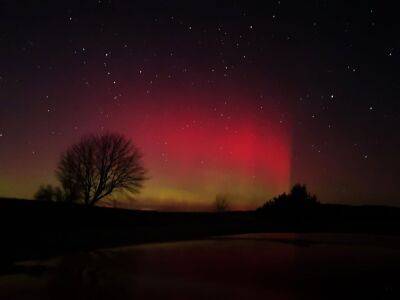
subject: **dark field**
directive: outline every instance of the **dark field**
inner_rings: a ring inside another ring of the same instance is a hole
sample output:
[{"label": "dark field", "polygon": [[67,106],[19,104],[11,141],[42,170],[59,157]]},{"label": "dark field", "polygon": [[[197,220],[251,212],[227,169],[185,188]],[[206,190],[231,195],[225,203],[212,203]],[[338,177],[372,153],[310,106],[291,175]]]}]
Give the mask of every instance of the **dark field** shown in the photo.
[{"label": "dark field", "polygon": [[2,252],[0,268],[0,299],[243,299],[399,299],[398,276],[400,272],[400,216],[398,208],[384,207],[321,205],[316,209],[305,211],[232,212],[220,213],[177,213],[133,211],[95,207],[87,208],[62,204],[4,199],[0,202],[2,237]]},{"label": "dark field", "polygon": [[200,299],[375,299],[398,299],[399,293],[398,276],[400,268],[400,239],[396,237],[358,234],[312,234],[277,233],[273,234],[253,234],[224,236],[200,240],[151,244],[103,250],[78,252],[47,260],[18,263],[19,270],[12,274],[0,276],[0,299]]},{"label": "dark field", "polygon": [[205,238],[211,236],[261,232],[335,232],[400,235],[400,208],[377,206],[353,206],[324,204],[309,210],[269,210],[265,212],[243,211],[218,213],[208,212],[173,212],[137,211],[96,207],[88,208],[80,206],[73,206],[60,203],[10,199],[0,199],[0,225],[2,229],[3,254],[0,258],[0,266],[16,261],[31,259],[46,258],[70,252],[136,244]]}]

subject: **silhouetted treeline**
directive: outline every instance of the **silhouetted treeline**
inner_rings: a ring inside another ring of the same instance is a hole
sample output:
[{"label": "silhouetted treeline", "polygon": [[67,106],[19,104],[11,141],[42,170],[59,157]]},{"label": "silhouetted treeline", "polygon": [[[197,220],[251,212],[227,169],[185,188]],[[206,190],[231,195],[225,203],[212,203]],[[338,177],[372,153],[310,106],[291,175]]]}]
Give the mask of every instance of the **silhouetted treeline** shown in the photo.
[{"label": "silhouetted treeline", "polygon": [[319,204],[315,195],[311,195],[308,191],[306,185],[299,184],[295,184],[292,188],[289,194],[284,193],[275,197],[271,200],[266,202],[263,206],[258,209],[259,212],[270,210],[291,211],[302,211],[306,209],[311,209],[317,207]]},{"label": "silhouetted treeline", "polygon": [[272,199],[256,210],[257,217],[265,224],[268,223],[272,230],[328,232],[360,232],[371,233],[375,232],[384,233],[400,233],[400,208],[393,208],[382,206],[358,206],[327,204],[322,204],[318,201],[316,196],[309,193],[306,186],[301,184],[295,184],[292,188],[289,194],[284,193]]}]

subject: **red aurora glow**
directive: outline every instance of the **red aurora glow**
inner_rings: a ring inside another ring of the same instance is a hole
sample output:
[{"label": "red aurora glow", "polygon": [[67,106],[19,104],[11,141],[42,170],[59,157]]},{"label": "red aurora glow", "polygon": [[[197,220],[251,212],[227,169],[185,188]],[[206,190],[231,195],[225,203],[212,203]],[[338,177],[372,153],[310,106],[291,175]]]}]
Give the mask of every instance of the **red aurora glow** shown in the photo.
[{"label": "red aurora glow", "polygon": [[150,179],[140,197],[148,207],[156,207],[176,209],[208,208],[217,194],[227,194],[236,209],[253,207],[272,195],[287,189],[289,185],[291,150],[290,137],[287,127],[282,125],[277,119],[276,113],[265,108],[254,107],[243,105],[244,101],[233,100],[229,103],[225,102],[219,106],[212,106],[195,101],[195,97],[189,98],[190,106],[182,105],[188,98],[180,100],[172,96],[175,101],[166,103],[154,109],[150,104],[128,110],[136,112],[134,118],[125,119],[125,126],[129,132],[129,127],[134,128],[130,135],[144,151],[146,164],[150,171]]}]

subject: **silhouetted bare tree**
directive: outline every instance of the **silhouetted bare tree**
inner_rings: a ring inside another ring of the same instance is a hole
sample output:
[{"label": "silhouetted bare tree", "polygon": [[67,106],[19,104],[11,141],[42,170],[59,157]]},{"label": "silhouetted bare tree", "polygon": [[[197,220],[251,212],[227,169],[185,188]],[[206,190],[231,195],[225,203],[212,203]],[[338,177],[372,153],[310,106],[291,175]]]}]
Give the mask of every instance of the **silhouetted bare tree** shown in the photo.
[{"label": "silhouetted bare tree", "polygon": [[214,206],[215,204],[215,210],[218,212],[224,212],[228,210],[229,208],[229,204],[227,196],[223,195],[217,195],[215,199]]},{"label": "silhouetted bare tree", "polygon": [[126,190],[135,193],[139,192],[146,177],[146,171],[142,163],[142,156],[138,148],[129,140],[119,134],[107,133],[100,135],[91,135],[83,137],[79,142],[71,146],[62,156],[59,162],[57,170],[57,176],[61,183],[65,192],[67,199],[74,202],[83,201],[85,205],[92,206],[105,197],[117,190],[121,191]]}]

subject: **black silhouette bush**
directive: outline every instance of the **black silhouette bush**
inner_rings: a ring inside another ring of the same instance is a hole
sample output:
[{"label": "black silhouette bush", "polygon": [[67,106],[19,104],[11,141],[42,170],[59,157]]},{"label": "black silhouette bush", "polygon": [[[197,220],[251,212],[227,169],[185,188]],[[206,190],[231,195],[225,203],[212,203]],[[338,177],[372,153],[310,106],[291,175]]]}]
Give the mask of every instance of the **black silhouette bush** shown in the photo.
[{"label": "black silhouette bush", "polygon": [[51,185],[41,185],[35,195],[34,194],[34,199],[40,201],[55,202],[59,202],[64,200],[64,195],[62,191],[59,187],[54,187]]},{"label": "black silhouette bush", "polygon": [[223,195],[217,195],[214,202],[215,210],[217,212],[226,212],[229,208],[229,202],[227,196]]},{"label": "black silhouette bush", "polygon": [[268,209],[291,210],[299,210],[318,207],[319,203],[315,195],[311,195],[307,190],[307,185],[295,184],[292,188],[289,194],[284,193],[280,195],[275,197],[269,201],[266,202],[263,206],[258,209],[260,211],[267,211]]}]

